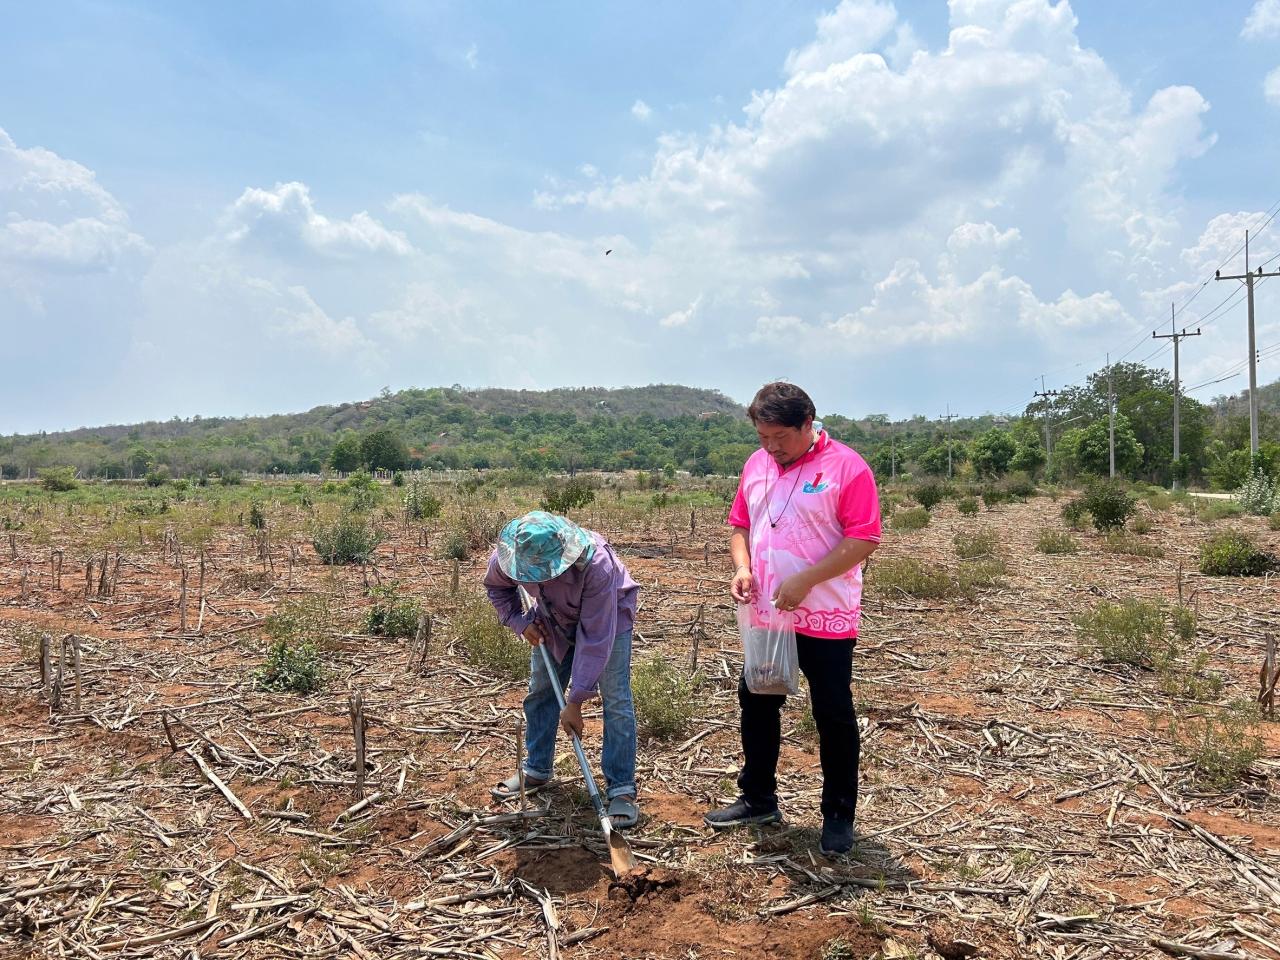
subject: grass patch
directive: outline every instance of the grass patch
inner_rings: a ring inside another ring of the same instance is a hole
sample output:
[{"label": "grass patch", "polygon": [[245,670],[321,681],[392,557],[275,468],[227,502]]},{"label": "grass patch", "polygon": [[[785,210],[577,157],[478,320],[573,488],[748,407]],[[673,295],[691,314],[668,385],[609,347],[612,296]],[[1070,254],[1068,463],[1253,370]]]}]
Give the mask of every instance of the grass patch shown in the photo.
[{"label": "grass patch", "polygon": [[1172,624],[1168,610],[1160,604],[1130,599],[1119,603],[1103,602],[1076,620],[1077,635],[1083,647],[1105,663],[1125,664],[1144,669],[1156,669],[1159,665],[1176,662],[1179,654],[1179,648],[1171,633]]},{"label": "grass patch", "polygon": [[1079,544],[1069,533],[1049,528],[1042,528],[1038,535],[1035,547],[1038,552],[1051,555],[1074,554],[1079,551]]},{"label": "grass patch", "polygon": [[1263,755],[1264,742],[1260,732],[1256,704],[1241,700],[1220,708],[1211,708],[1175,718],[1170,725],[1170,732],[1182,755],[1192,763],[1198,780],[1212,787],[1222,789],[1229,788],[1243,779],[1253,763]]},{"label": "grass patch", "polygon": [[972,597],[977,590],[993,588],[1001,585],[1003,576],[1007,573],[1007,565],[1003,559],[998,557],[985,557],[968,562],[962,563],[958,568],[955,575],[957,592],[966,597]]},{"label": "grass patch", "polygon": [[1231,500],[1196,498],[1194,509],[1198,518],[1205,522],[1211,523],[1230,518],[1242,516],[1244,512],[1243,508],[1238,502]]},{"label": "grass patch", "polygon": [[946,568],[937,564],[929,563],[909,558],[880,558],[872,567],[869,580],[877,589],[890,593],[895,592],[923,599],[943,599],[954,595],[955,586]]},{"label": "grass patch", "polygon": [[1105,539],[1105,548],[1108,552],[1122,555],[1146,558],[1163,558],[1164,552],[1158,545],[1145,542],[1138,537],[1124,530],[1114,529],[1107,533]]},{"label": "grass patch", "polygon": [[963,531],[957,532],[953,538],[953,544],[956,555],[962,559],[972,559],[996,556],[999,544],[998,534],[991,527],[979,530]]},{"label": "grass patch", "polygon": [[930,513],[926,508],[921,507],[898,510],[891,516],[890,525],[892,529],[902,531],[913,531],[922,529],[930,523]]},{"label": "grass patch", "polygon": [[365,629],[369,634],[394,638],[413,637],[416,633],[419,620],[423,610],[417,600],[400,597],[394,586],[374,588],[373,592],[374,602],[365,615]]},{"label": "grass patch", "polygon": [[312,531],[312,545],[324,563],[333,565],[340,564],[365,564],[372,556],[383,536],[363,518],[349,511],[330,523],[318,523]]},{"label": "grass patch", "polygon": [[697,675],[691,677],[678,670],[666,658],[656,655],[641,662],[633,671],[631,683],[638,727],[643,734],[658,740],[670,740],[686,736],[691,728],[696,694],[700,679]]},{"label": "grass patch", "polygon": [[972,496],[966,496],[957,501],[956,508],[961,515],[968,516],[973,516],[977,514],[979,509],[978,500]]},{"label": "grass patch", "polygon": [[1165,512],[1172,510],[1175,502],[1174,498],[1168,493],[1162,490],[1152,490],[1144,498],[1149,507],[1154,511]]},{"label": "grass patch", "polygon": [[1200,550],[1200,573],[1211,576],[1260,576],[1280,569],[1280,562],[1275,555],[1259,548],[1251,535],[1242,530],[1230,529],[1215,534],[1203,543]]},{"label": "grass patch", "polygon": [[282,692],[309,693],[321,688],[324,681],[324,670],[316,647],[310,640],[297,640],[277,639],[270,644],[264,664],[255,672],[255,682],[260,688]]},{"label": "grass patch", "polygon": [[465,595],[453,618],[454,631],[468,659],[475,664],[500,676],[513,680],[528,680],[530,673],[530,645],[501,623],[487,598],[478,594]]}]

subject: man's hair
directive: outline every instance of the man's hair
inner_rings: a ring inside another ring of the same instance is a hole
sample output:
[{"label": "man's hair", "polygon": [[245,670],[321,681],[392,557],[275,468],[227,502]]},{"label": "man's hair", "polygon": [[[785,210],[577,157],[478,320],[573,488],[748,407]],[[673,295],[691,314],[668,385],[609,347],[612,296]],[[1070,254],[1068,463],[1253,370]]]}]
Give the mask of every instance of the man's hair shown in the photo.
[{"label": "man's hair", "polygon": [[816,417],[816,409],[809,395],[801,388],[795,384],[779,381],[764,385],[756,394],[747,411],[754,424],[765,423],[795,428],[802,428],[806,421]]}]

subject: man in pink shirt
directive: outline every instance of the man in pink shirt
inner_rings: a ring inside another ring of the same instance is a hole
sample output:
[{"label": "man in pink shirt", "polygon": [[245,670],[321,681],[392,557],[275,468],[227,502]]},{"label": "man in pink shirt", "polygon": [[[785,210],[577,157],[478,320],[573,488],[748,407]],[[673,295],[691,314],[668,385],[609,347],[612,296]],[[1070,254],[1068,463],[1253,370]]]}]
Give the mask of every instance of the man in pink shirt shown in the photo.
[{"label": "man in pink shirt", "polygon": [[[794,384],[775,382],[760,388],[748,410],[762,445],[746,462],[728,521],[731,527],[730,550],[736,568],[729,590],[737,603],[770,603],[794,614],[799,665],[808,680],[813,714],[818,730],[823,777],[821,853],[839,856],[851,850],[858,789],[859,735],[851,691],[852,661],[861,608],[862,564],[878,546],[881,534],[879,502],[873,473],[859,454],[828,436],[815,421],[816,409],[806,392]],[[786,696],[751,693],[743,678],[739,681],[740,727],[745,762],[737,782],[742,795],[732,804],[705,816],[706,824],[716,829],[781,821],[775,776],[781,741],[781,708]]]}]

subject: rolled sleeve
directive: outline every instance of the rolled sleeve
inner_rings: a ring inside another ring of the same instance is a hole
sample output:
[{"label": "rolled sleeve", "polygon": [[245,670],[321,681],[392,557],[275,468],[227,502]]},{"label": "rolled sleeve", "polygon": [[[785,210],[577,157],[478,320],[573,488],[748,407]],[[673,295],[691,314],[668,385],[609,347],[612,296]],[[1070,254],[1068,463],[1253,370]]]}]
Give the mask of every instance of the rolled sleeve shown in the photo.
[{"label": "rolled sleeve", "polygon": [[525,613],[519,594],[518,584],[502,571],[497,561],[497,554],[495,550],[490,558],[484,581],[485,592],[503,624],[518,634],[522,634],[528,627],[534,618],[533,612]]},{"label": "rolled sleeve", "polygon": [[595,696],[599,681],[612,650],[618,624],[617,574],[612,563],[598,564],[592,563],[584,582],[571,676],[570,690],[567,696],[568,702],[580,704]]},{"label": "rolled sleeve", "polygon": [[877,543],[881,542],[881,512],[876,484],[872,471],[868,468],[861,471],[841,490],[837,510],[837,517],[846,538],[862,540]]}]

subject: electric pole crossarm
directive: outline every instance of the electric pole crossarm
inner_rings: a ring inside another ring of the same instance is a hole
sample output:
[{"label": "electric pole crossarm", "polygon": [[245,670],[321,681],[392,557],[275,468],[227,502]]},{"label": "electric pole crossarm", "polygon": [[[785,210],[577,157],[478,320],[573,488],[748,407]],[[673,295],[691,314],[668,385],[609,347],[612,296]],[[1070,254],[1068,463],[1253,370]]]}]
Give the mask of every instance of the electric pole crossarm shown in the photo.
[{"label": "electric pole crossarm", "polygon": [[1247,291],[1249,388],[1250,438],[1250,448],[1251,458],[1257,456],[1259,449],[1259,411],[1257,381],[1257,356],[1255,330],[1254,290],[1258,281],[1268,277],[1280,276],[1280,271],[1265,273],[1260,266],[1256,271],[1250,269],[1249,232],[1246,230],[1244,249],[1245,261],[1245,272],[1240,275],[1222,276],[1219,270],[1215,270],[1215,279],[1244,281]]}]

